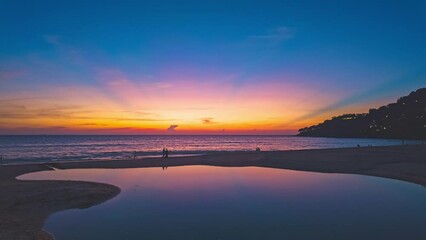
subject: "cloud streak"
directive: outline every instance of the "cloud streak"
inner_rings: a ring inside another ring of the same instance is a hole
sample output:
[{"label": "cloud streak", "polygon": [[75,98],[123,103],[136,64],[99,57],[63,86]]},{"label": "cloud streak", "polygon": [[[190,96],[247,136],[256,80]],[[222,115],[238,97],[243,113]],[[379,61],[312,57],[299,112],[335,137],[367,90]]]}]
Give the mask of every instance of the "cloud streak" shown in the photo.
[{"label": "cloud streak", "polygon": [[250,36],[249,39],[250,42],[261,44],[268,44],[273,45],[281,43],[285,41],[294,37],[294,32],[291,28],[284,26],[275,29],[264,34]]},{"label": "cloud streak", "polygon": [[60,36],[58,35],[44,35],[43,37],[46,42],[50,44],[55,46],[59,46],[62,45],[60,41]]},{"label": "cloud streak", "polygon": [[202,118],[201,120],[203,124],[213,124],[214,122],[213,123],[213,118],[209,117],[211,118]]}]

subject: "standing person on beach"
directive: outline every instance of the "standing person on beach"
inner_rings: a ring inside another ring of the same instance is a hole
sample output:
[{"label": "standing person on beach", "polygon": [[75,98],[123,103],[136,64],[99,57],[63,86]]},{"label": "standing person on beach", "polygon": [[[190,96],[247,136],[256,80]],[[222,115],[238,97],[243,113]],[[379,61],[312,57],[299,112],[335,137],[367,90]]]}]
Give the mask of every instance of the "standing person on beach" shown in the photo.
[{"label": "standing person on beach", "polygon": [[168,158],[169,151],[166,147],[165,152],[165,158]]},{"label": "standing person on beach", "polygon": [[165,157],[166,148],[163,148],[162,153],[162,157]]}]

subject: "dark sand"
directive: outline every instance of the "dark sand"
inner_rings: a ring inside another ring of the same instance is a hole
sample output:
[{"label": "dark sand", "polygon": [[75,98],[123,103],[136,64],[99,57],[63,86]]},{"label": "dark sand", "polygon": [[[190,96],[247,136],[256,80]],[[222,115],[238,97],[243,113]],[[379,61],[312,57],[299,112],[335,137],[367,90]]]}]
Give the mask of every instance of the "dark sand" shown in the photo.
[{"label": "dark sand", "polygon": [[329,173],[344,173],[368,175],[396,179],[415,183],[426,186],[426,145],[407,145],[403,146],[370,147],[352,148],[329,149],[307,150],[279,151],[253,152],[222,152],[199,156],[179,157],[173,157],[168,159],[156,158],[149,158],[134,160],[101,161],[56,163],[50,165],[60,169],[93,168],[130,168],[172,166],[201,165],[235,167],[252,166],[276,168],[307,171]]},{"label": "dark sand", "polygon": [[116,196],[121,190],[115,186],[99,183],[72,181],[20,181],[15,179],[16,176],[26,173],[50,169],[42,165],[24,165],[20,166],[0,166],[0,239],[8,240],[53,239],[50,234],[42,230],[44,222],[50,214],[68,209],[77,208],[83,209],[96,205]]},{"label": "dark sand", "polygon": [[[397,179],[426,186],[426,145],[375,147],[310,150],[258,152],[228,152],[216,153],[200,156],[161,158],[151,158],[131,160],[53,163],[49,166],[61,169],[105,168],[131,168],[173,166],[201,165],[235,167],[254,166],[331,173],[341,173],[358,174]],[[9,166],[0,166],[0,239],[51,239],[51,236],[42,230],[43,223],[50,214],[66,209],[77,208],[86,208],[103,202],[117,195],[120,190],[116,187],[107,184],[73,181],[19,181],[14,178],[22,174],[36,171],[49,170],[50,168],[42,164],[30,164],[32,165]]]}]

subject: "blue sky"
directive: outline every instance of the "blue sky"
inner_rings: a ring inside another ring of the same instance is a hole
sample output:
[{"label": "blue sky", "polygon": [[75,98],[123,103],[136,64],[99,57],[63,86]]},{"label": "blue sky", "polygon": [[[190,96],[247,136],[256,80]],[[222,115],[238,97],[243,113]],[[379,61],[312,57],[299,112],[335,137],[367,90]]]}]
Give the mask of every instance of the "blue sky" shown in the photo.
[{"label": "blue sky", "polygon": [[[349,111],[361,111],[369,104],[374,106],[394,99],[426,85],[426,1],[420,1],[90,1],[6,1],[0,0],[0,93],[7,93],[1,100],[10,100],[14,93],[21,98],[25,97],[25,91],[45,92],[51,87],[69,86],[78,84],[103,89],[100,71],[113,69],[132,83],[164,82],[164,77],[171,81],[173,75],[192,78],[197,82],[211,81],[218,76],[232,76],[231,82],[234,94],[260,82],[290,84],[300,84],[315,91],[307,96],[324,98],[310,112],[300,113],[298,119],[320,115],[324,117],[339,113],[345,108]],[[299,102],[311,101],[306,97],[300,97]]]}]

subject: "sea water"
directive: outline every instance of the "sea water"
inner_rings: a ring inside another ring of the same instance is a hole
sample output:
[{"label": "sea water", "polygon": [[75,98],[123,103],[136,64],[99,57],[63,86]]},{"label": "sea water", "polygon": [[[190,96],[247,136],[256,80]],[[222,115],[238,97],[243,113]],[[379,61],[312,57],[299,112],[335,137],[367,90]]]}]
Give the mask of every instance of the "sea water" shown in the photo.
[{"label": "sea water", "polygon": [[[201,154],[213,151],[253,151],[258,147],[262,150],[278,150],[332,148],[364,146],[376,146],[397,145],[402,143],[402,140],[382,139],[359,139],[337,138],[321,138],[286,136],[228,136],[224,135],[218,136],[177,136],[175,135],[169,136],[72,136],[0,136],[0,153],[3,157],[3,163],[19,163],[40,162],[86,160],[104,160],[132,158],[135,152],[137,157],[160,156],[162,148],[167,147],[171,152],[169,156]],[[415,141],[405,141],[405,144],[419,143]]]}]

